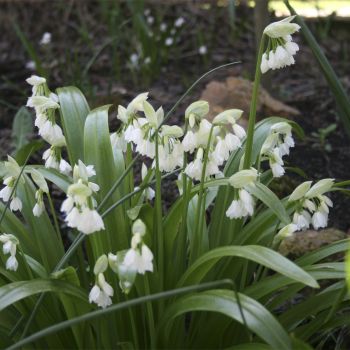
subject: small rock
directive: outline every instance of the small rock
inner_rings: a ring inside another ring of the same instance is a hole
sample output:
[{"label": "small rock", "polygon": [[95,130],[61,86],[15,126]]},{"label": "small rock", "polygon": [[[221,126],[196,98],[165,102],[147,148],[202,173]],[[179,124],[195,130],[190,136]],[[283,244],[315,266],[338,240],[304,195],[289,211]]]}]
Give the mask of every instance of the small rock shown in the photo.
[{"label": "small rock", "polygon": [[[245,119],[242,119],[242,125],[246,127],[249,112],[253,86],[252,82],[243,78],[230,76],[224,82],[212,81],[206,85],[206,87],[202,94],[200,99],[208,101],[210,105],[210,109],[208,119],[211,120],[214,116],[223,111],[228,109],[235,108],[243,110]],[[300,112],[296,109],[285,104],[272,97],[264,88],[260,87],[259,92],[259,96],[257,106],[257,114],[268,116],[279,116],[288,117],[300,115]]]},{"label": "small rock", "polygon": [[294,233],[293,236],[286,238],[281,244],[279,248],[280,253],[285,256],[291,256],[295,258],[299,257],[307,253],[334,242],[340,240],[347,238],[347,234],[344,232],[335,228],[329,228],[318,231],[312,230],[308,230]]}]

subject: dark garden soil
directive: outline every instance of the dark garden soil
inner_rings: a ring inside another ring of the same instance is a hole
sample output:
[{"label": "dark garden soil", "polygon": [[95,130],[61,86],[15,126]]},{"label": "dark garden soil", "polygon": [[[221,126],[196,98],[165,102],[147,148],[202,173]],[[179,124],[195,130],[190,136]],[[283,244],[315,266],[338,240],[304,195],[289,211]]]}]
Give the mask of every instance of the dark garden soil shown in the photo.
[{"label": "dark garden soil", "polygon": [[[185,17],[185,23],[178,41],[157,76],[138,79],[141,73],[132,73],[124,63],[133,52],[127,44],[127,38],[132,32],[132,21],[129,10],[122,3],[121,7],[125,14],[124,20],[130,20],[123,28],[123,40],[117,45],[118,55],[118,73],[111,61],[115,54],[110,46],[103,50],[88,70],[85,78],[81,78],[81,72],[96,52],[109,37],[108,25],[99,14],[99,9],[93,1],[15,1],[1,2],[0,25],[1,34],[0,43],[0,154],[2,158],[11,150],[10,131],[13,118],[18,108],[25,103],[30,90],[24,80],[34,72],[26,67],[30,57],[15,32],[13,22],[19,26],[36,51],[50,76],[49,83],[52,88],[64,85],[78,85],[87,96],[92,107],[106,103],[127,104],[138,92],[149,91],[155,106],[163,105],[165,110],[169,109],[192,83],[201,75],[213,67],[232,61],[242,61],[232,68],[218,71],[198,84],[192,92],[174,113],[170,122],[183,123],[182,114],[187,104],[199,98],[204,87],[211,79],[223,80],[229,75],[252,78],[255,52],[252,9],[241,6],[237,7],[234,28],[230,27],[227,7],[216,6],[214,2],[207,6],[202,2],[188,1],[172,7],[165,0],[148,6],[156,16],[158,12],[165,16],[165,22],[171,25],[178,16]],[[301,168],[313,180],[330,177],[340,180],[350,179],[350,136],[346,134],[337,112],[333,97],[310,50],[303,41],[301,35],[295,35],[301,49],[294,66],[273,73],[265,87],[274,97],[299,110],[302,115],[294,119],[305,130],[306,138],[298,141],[288,160],[289,165]],[[310,25],[324,51],[347,90],[350,91],[350,67],[348,63],[350,55],[350,21],[339,21],[329,20],[329,30],[324,30],[326,21],[314,20]],[[331,226],[347,231],[350,227],[350,198],[343,194],[333,193],[334,207],[331,213]],[[52,32],[52,43],[45,49],[37,44],[45,31]],[[335,123],[337,128],[327,136],[324,142],[315,134]],[[169,203],[174,197],[176,189],[167,185],[163,196]],[[199,43],[206,43],[208,53],[204,57],[198,54]],[[304,180],[292,174],[291,178],[296,184]],[[117,125],[114,111],[111,116],[113,125]]]}]

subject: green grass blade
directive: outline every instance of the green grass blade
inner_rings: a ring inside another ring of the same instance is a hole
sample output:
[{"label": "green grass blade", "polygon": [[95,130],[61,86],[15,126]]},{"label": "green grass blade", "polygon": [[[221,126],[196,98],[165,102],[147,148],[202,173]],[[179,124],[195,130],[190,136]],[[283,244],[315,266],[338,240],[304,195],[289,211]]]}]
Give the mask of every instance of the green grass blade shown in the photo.
[{"label": "green grass blade", "polygon": [[258,263],[292,279],[314,288],[319,288],[318,284],[313,277],[291,261],[271,249],[262,246],[252,245],[250,246],[230,246],[217,248],[203,255],[194,262],[188,269],[179,281],[178,286],[182,286],[188,284],[199,283],[214,266],[219,260],[225,257],[238,257],[253,261]]},{"label": "green grass blade", "polygon": [[[225,315],[243,324],[243,320],[237,300],[236,292],[226,290],[211,290],[205,292],[183,297],[171,305],[166,311],[160,323],[161,327],[159,333],[162,337],[164,346],[168,345],[170,339],[169,334],[171,330],[172,321],[177,317],[186,313],[196,311],[202,311],[217,312]],[[261,338],[269,344],[275,349],[291,349],[291,342],[289,336],[276,319],[272,315],[269,311],[256,301],[248,297],[243,294],[239,294],[240,303],[243,310],[245,319],[250,330],[257,334]]]},{"label": "green grass blade", "polygon": [[83,301],[88,302],[86,292],[71,283],[63,282],[65,281],[55,280],[35,279],[30,281],[24,281],[14,282],[1,287],[0,288],[0,311],[22,299],[41,293],[45,292],[64,293],[71,295],[78,298]]},{"label": "green grass blade", "polygon": [[[84,159],[86,164],[93,165],[97,174],[91,181],[95,182],[101,187],[97,195],[98,202],[102,202],[109,192],[112,184],[118,180],[118,174],[124,173],[124,163],[115,165],[111,143],[108,122],[108,110],[110,106],[104,106],[90,112],[86,120],[84,135]],[[122,206],[113,210],[114,215],[110,215],[104,219],[106,230],[91,236],[91,240],[96,244],[102,244],[103,250],[95,253],[99,255],[108,251],[115,251],[127,248],[129,244],[129,233],[127,221]],[[109,206],[114,202],[118,201],[121,196],[119,187],[111,197],[105,202],[105,206]]]},{"label": "green grass blade", "polygon": [[83,161],[84,153],[84,127],[86,118],[90,110],[87,102],[81,91],[75,87],[64,87],[56,90],[59,98],[61,121],[66,139],[69,158],[72,166],[77,163],[79,159]]}]

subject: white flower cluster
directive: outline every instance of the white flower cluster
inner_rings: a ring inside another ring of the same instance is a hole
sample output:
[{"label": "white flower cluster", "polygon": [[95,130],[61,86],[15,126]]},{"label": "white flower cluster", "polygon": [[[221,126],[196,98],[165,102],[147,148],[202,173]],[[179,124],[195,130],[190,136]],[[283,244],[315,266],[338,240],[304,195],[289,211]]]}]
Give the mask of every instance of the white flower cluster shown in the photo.
[{"label": "white flower cluster", "polygon": [[112,304],[112,299],[110,298],[114,295],[114,291],[111,285],[107,283],[105,279],[104,274],[108,267],[108,259],[106,255],[102,255],[96,262],[94,267],[95,283],[94,287],[91,290],[89,294],[89,301],[90,303],[94,302],[100,307],[104,308]]},{"label": "white flower cluster", "polygon": [[56,122],[55,114],[57,109],[60,108],[58,101],[58,96],[50,91],[46,83],[46,79],[33,75],[25,81],[32,86],[32,95],[27,102],[27,106],[34,108],[36,114],[35,125],[39,130],[39,135],[52,146],[44,152],[43,157],[45,161],[45,167],[57,169],[64,174],[68,174],[71,170],[71,165],[61,157],[61,148],[67,144],[61,128]]},{"label": "white flower cluster", "polygon": [[89,299],[90,303],[94,302],[100,307],[104,308],[112,304],[111,296],[113,296],[114,292],[113,288],[105,281],[104,272],[107,270],[108,266],[118,275],[119,281],[119,285],[123,292],[127,294],[129,293],[135,281],[137,274],[144,274],[148,271],[153,272],[153,255],[151,251],[144,242],[143,239],[146,233],[146,225],[139,219],[137,219],[132,226],[132,230],[131,249],[121,251],[116,254],[109,253],[108,256],[102,254],[96,262],[94,268],[95,280],[95,284],[91,291],[90,290]]},{"label": "white flower cluster", "polygon": [[[195,180],[201,180],[204,162],[204,153],[207,152],[207,162],[205,172],[205,178],[213,175],[217,175],[221,173],[219,167],[229,158],[230,154],[241,146],[241,141],[246,135],[244,129],[236,123],[243,113],[241,110],[233,109],[222,112],[214,118],[212,123],[203,118],[209,112],[209,104],[205,101],[198,101],[191,104],[185,112],[185,116],[188,121],[189,129],[184,137],[182,142],[184,151],[191,153],[196,152],[194,160],[187,165],[184,171],[188,176]],[[228,126],[232,128],[233,133],[229,131]]]},{"label": "white flower cluster", "polygon": [[326,227],[328,222],[329,207],[333,206],[332,200],[323,194],[327,192],[332,188],[335,179],[323,179],[315,183],[311,188],[311,181],[305,182],[298,186],[289,197],[289,201],[296,202],[297,204],[297,208],[293,216],[293,222],[297,227],[298,230],[308,229],[311,223],[315,230]]},{"label": "white flower cluster", "polygon": [[263,145],[261,151],[262,160],[268,159],[270,167],[272,171],[273,177],[280,177],[284,175],[285,171],[284,166],[283,168],[284,163],[282,157],[289,154],[291,146],[293,148],[295,144],[292,135],[292,128],[289,123],[285,122],[280,122],[275,124],[271,127],[270,132]]},{"label": "white flower cluster", "polygon": [[33,209],[33,215],[39,218],[45,209],[43,198],[44,193],[47,194],[49,193],[49,189],[45,179],[42,174],[38,171],[32,168],[31,172],[31,176],[35,184],[37,185],[38,189],[35,194],[36,202],[36,203]]},{"label": "white flower cluster", "polygon": [[[183,148],[179,139],[183,134],[182,129],[176,126],[161,125],[164,118],[164,112],[161,106],[156,112],[147,99],[149,93],[142,93],[135,98],[126,108],[122,106],[118,106],[118,118],[123,122],[119,132],[113,133],[111,137],[112,146],[117,148],[125,152],[129,143],[133,144],[137,152],[154,160],[156,152],[156,140],[158,140],[159,163],[161,171],[170,172],[176,168],[182,166],[183,162]],[[139,115],[140,111],[144,113],[144,117]],[[156,137],[156,133],[159,128],[158,137]]]},{"label": "white flower cluster", "polygon": [[[18,178],[20,177],[21,169],[17,162],[11,157],[8,154],[8,161],[4,161],[4,172],[5,172],[4,176],[3,183],[6,186],[0,190],[0,197],[5,203],[11,200],[9,208],[12,211],[22,210],[22,203],[21,199],[17,196],[17,188],[14,188]],[[23,179],[20,178],[19,181],[23,182]]]},{"label": "white flower cluster", "polygon": [[96,175],[95,171],[92,165],[86,166],[83,162],[79,160],[77,165],[74,166],[73,175],[74,183],[68,187],[67,196],[61,206],[61,211],[65,212],[66,216],[65,220],[70,228],[71,227],[76,228],[85,234],[90,234],[104,229],[104,224],[101,217],[95,208],[96,206],[96,202],[93,197],[93,194],[99,190],[99,186],[93,182],[89,182],[88,178],[92,176]]},{"label": "white flower cluster", "polygon": [[144,274],[148,271],[153,272],[153,253],[144,242],[144,237],[146,233],[146,227],[142,220],[138,219],[133,223],[132,230],[131,248],[128,250],[119,252],[115,255],[111,253],[108,256],[110,266],[114,272],[118,274],[119,280],[119,284],[124,293],[128,294],[134,282],[137,274]]},{"label": "white flower cluster", "polygon": [[[185,111],[186,127],[186,133],[183,138],[183,130],[177,126],[163,125],[164,113],[162,106],[156,111],[148,101],[148,93],[142,93],[129,103],[128,107],[118,106],[118,119],[122,121],[120,129],[111,135],[111,141],[112,147],[125,152],[128,144],[132,144],[135,151],[154,160],[156,153],[156,142],[158,142],[159,166],[160,171],[168,173],[183,166],[185,153],[194,154],[194,159],[187,164],[184,170],[185,175],[200,182],[205,164],[205,178],[221,174],[219,167],[227,161],[233,151],[241,147],[242,140],[246,135],[245,131],[237,122],[243,112],[237,109],[230,109],[219,114],[214,118],[212,123],[204,118],[209,111],[209,104],[205,101],[197,101],[191,104]],[[155,160],[151,166],[155,168]]]},{"label": "white flower cluster", "polygon": [[234,195],[234,199],[229,207],[226,212],[226,216],[231,219],[235,219],[242,218],[253,215],[254,209],[254,200],[253,196],[249,192],[249,188],[254,185],[258,177],[258,173],[256,169],[252,168],[250,169],[242,170],[236,173],[230,177],[229,181],[230,185],[235,188]]},{"label": "white flower cluster", "polygon": [[7,270],[16,271],[18,267],[18,262],[16,258],[16,254],[17,246],[19,243],[18,239],[14,236],[14,235],[5,233],[0,235],[0,241],[3,245],[3,253],[6,254],[10,254],[10,257],[7,259],[6,264],[6,268]]},{"label": "white flower cluster", "polygon": [[290,237],[294,232],[308,229],[312,225],[315,230],[326,227],[328,222],[329,207],[333,206],[332,202],[324,193],[328,192],[332,187],[334,183],[334,179],[327,178],[319,181],[311,187],[312,181],[308,181],[301,184],[293,191],[288,200],[296,205],[296,209],[293,215],[292,223],[285,226],[278,232],[274,239],[274,244],[278,243],[287,237]]},{"label": "white flower cluster", "polygon": [[265,28],[264,34],[268,36],[268,44],[266,52],[263,54],[261,64],[261,71],[264,75],[269,69],[275,70],[295,63],[294,56],[299,49],[299,47],[296,43],[292,41],[292,35],[300,29],[299,25],[295,23],[290,23],[294,18],[296,16],[291,16],[280,21],[272,23]]}]

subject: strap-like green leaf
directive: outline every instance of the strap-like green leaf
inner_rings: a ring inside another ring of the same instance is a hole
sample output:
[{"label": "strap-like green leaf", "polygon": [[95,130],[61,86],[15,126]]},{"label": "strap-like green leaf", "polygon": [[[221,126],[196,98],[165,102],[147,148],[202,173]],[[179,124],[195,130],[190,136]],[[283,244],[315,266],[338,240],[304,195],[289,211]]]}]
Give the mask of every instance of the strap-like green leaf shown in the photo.
[{"label": "strap-like green leaf", "polygon": [[229,246],[217,248],[203,255],[194,262],[188,269],[182,277],[177,286],[189,285],[187,284],[199,283],[217,262],[224,257],[239,257],[254,261],[294,280],[315,288],[317,288],[318,284],[314,278],[291,261],[271,249],[261,246],[250,245],[252,246]]},{"label": "strap-like green leaf", "polygon": [[[244,319],[248,327],[251,330],[275,349],[291,349],[291,342],[287,333],[273,316],[263,306],[253,299],[248,297],[243,294],[239,294],[239,303],[237,300],[237,296],[235,292],[227,290],[211,290],[205,292],[183,297],[176,301],[166,310],[164,315],[160,322],[160,328],[159,333],[164,343],[167,344],[169,340],[169,335],[171,330],[172,322],[175,318],[186,313],[196,311],[202,311],[217,312],[225,315],[244,325]],[[245,319],[242,318],[242,311]]]},{"label": "strap-like green leaf", "polygon": [[25,107],[21,107],[16,114],[13,121],[12,128],[12,136],[15,147],[17,151],[25,145],[28,141],[29,136],[32,134],[34,127],[33,119],[29,111]]},{"label": "strap-like green leaf", "polygon": [[[100,203],[107,194],[112,186],[118,180],[118,174],[122,173],[125,169],[117,169],[114,160],[110,138],[108,123],[108,111],[109,105],[92,110],[86,119],[84,135],[84,160],[87,165],[94,165],[96,175],[91,181],[95,182],[101,187],[96,196]],[[128,233],[125,215],[122,205],[113,210],[113,215],[110,215],[104,219],[106,230],[105,232],[101,232],[91,236],[94,242],[95,249],[97,244],[102,244],[98,256],[107,251],[116,251],[128,247]],[[120,189],[118,187],[114,194],[107,200],[106,205],[108,207],[119,200],[121,197]],[[125,164],[120,164],[121,168]]]},{"label": "strap-like green leaf", "polygon": [[76,286],[66,282],[58,280],[42,279],[35,279],[30,281],[24,281],[14,282],[1,287],[0,290],[0,311],[22,299],[26,298],[30,296],[45,292],[63,293],[71,295],[80,299],[87,302],[87,296],[85,292],[80,288]]},{"label": "strap-like green leaf", "polygon": [[59,98],[61,119],[67,144],[68,153],[71,164],[72,165],[76,164],[79,159],[83,160],[84,151],[83,144],[85,120],[89,112],[89,106],[82,92],[77,87],[65,87],[57,89],[57,93]]},{"label": "strap-like green leaf", "polygon": [[249,192],[259,199],[275,213],[282,223],[286,225],[290,223],[290,219],[282,203],[279,199],[269,188],[264,185],[260,183],[258,183],[254,186],[249,187]]}]

